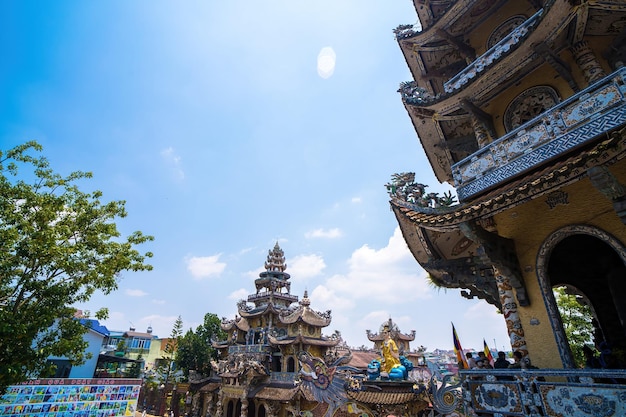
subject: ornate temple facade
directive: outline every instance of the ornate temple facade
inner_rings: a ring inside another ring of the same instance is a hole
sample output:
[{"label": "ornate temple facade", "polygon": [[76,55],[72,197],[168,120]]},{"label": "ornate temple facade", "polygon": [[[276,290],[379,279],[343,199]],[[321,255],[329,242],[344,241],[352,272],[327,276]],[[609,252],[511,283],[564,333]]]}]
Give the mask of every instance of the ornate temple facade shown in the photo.
[{"label": "ornate temple facade", "polygon": [[[578,295],[593,309],[597,349],[626,353],[626,80],[626,1],[597,0],[413,0],[420,24],[399,26],[394,33],[414,79],[399,86],[402,100],[437,179],[453,186],[457,195],[428,193],[412,173],[395,174],[387,186],[391,199],[390,203],[407,244],[416,259],[438,286],[461,289],[464,297],[482,299],[502,312],[513,350],[528,354],[533,364],[571,382],[578,379],[569,374],[579,367],[574,361],[552,291],[553,287],[565,287],[569,293]],[[494,384],[487,389],[477,382],[465,383],[467,405],[490,415],[581,415],[596,402],[606,415],[625,415],[624,388],[601,389],[593,385],[593,396],[585,396],[591,388],[571,385],[562,392],[531,375],[524,385]],[[609,380],[622,381],[614,375]]]},{"label": "ornate temple facade", "polygon": [[[311,302],[306,292],[301,300],[290,293],[290,277],[282,250],[277,243],[268,255],[264,270],[255,281],[256,292],[238,303],[238,313],[234,319],[223,319],[221,327],[227,334],[226,340],[213,341],[213,347],[219,351],[219,359],[213,363],[213,373],[209,376],[194,375],[190,380],[194,394],[191,415],[214,417],[344,417],[356,415],[362,417],[380,417],[395,413],[399,415],[414,414],[428,407],[425,385],[410,380],[411,363],[395,366],[389,373],[368,374],[369,364],[385,362],[380,353],[384,340],[368,331],[369,340],[377,340],[379,350],[353,354],[337,332],[327,337],[321,333],[331,322],[331,311],[321,312],[311,309]],[[414,338],[415,332],[410,335],[402,334],[390,318],[387,327],[393,331],[384,333],[396,340],[386,344],[391,347],[397,340],[395,354],[399,362],[401,354],[410,349],[408,342]]]}]

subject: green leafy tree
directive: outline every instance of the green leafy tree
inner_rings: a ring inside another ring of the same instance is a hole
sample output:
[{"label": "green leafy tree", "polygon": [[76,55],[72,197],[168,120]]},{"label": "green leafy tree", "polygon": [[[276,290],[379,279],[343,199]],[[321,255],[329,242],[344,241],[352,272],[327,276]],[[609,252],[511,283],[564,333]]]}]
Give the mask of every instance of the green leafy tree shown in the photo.
[{"label": "green leafy tree", "polygon": [[159,362],[159,365],[157,369],[157,379],[162,383],[166,385],[171,382],[176,380],[177,376],[174,372],[175,356],[177,352],[180,341],[182,337],[183,329],[183,324],[181,316],[178,316],[173,325],[172,331],[164,349],[164,353]]},{"label": "green leafy tree", "polygon": [[203,375],[209,375],[211,368],[211,359],[217,359],[217,352],[212,346],[212,340],[222,340],[226,338],[226,334],[221,328],[221,321],[215,314],[207,313],[204,317],[204,323],[197,327],[195,332],[190,329],[180,341],[175,360],[176,364],[183,372],[185,377],[188,378],[190,370],[194,370]]},{"label": "green leafy tree", "polygon": [[569,293],[567,287],[553,287],[553,291],[564,329],[567,338],[575,361],[579,366],[584,366],[585,362],[583,351],[584,346],[593,343],[593,325],[590,323],[593,317],[593,313],[590,307],[579,300],[579,296]]},{"label": "green leafy tree", "polygon": [[127,344],[125,340],[126,339],[120,339],[118,342],[115,350],[116,354],[122,354],[119,356],[121,356],[125,357],[127,353],[128,347],[127,349]]},{"label": "green leafy tree", "polygon": [[[30,376],[44,376],[49,369],[46,360],[50,355],[67,357],[74,365],[84,362],[86,345],[82,337],[86,328],[75,319],[73,304],[87,301],[96,290],[107,294],[117,289],[121,271],[144,271],[153,268],[144,261],[151,253],[140,254],[134,247],[153,239],[137,231],[124,238],[120,237],[115,220],[126,216],[125,201],[102,202],[99,190],[89,193],[81,192],[76,184],[92,177],[90,172],[74,172],[65,177],[53,172],[44,156],[31,156],[43,150],[37,142],[29,142],[6,151],[0,151],[0,393],[5,392],[8,385],[23,381]],[[106,308],[94,314],[97,319],[106,318]]]},{"label": "green leafy tree", "polygon": [[126,374],[125,376],[129,378],[139,378],[141,374],[142,368],[141,363],[143,362],[143,358],[141,354],[139,354],[135,362],[132,363],[126,370]]}]

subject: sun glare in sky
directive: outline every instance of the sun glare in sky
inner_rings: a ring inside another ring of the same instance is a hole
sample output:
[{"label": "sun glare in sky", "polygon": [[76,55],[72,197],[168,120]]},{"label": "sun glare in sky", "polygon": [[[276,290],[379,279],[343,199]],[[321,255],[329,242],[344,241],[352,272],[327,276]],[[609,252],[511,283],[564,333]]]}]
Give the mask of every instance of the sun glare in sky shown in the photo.
[{"label": "sun glare in sky", "polygon": [[324,79],[328,79],[333,75],[335,67],[336,61],[336,55],[332,47],[323,47],[318,55],[317,62],[317,71],[319,76]]}]

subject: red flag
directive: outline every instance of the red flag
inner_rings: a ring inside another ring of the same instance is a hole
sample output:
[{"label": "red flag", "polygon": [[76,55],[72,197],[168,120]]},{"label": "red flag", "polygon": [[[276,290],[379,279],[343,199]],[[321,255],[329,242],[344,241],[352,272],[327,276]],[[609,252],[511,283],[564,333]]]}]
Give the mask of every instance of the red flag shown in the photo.
[{"label": "red flag", "polygon": [[459,340],[453,323],[452,324],[453,335],[454,351],[455,352],[457,359],[457,363],[465,369],[469,369],[467,362],[465,357]]},{"label": "red flag", "polygon": [[492,366],[493,366],[494,362],[494,359],[488,346],[484,339],[483,338],[484,346],[484,352],[487,359]]}]

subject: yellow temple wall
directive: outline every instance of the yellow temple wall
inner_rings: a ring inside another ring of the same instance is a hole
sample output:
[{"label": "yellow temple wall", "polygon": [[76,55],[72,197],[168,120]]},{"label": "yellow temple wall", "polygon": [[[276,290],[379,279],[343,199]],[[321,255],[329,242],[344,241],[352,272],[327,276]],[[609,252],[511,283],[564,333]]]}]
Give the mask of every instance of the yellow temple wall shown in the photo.
[{"label": "yellow temple wall", "polygon": [[[591,225],[609,232],[622,242],[626,242],[626,228],[621,222],[613,208],[612,204],[602,193],[592,186],[589,178],[585,178],[560,190],[568,194],[569,205],[560,204],[551,209],[546,202],[547,197],[543,196],[522,205],[496,215],[495,220],[500,235],[515,240],[517,253],[531,306],[524,307],[518,306],[518,310],[524,331],[530,356],[534,365],[544,368],[562,368],[561,359],[555,354],[558,350],[541,292],[537,276],[537,255],[542,244],[551,234],[563,227],[574,224],[582,224]],[[610,167],[611,172],[622,183],[626,183],[626,160]],[[540,324],[531,325],[535,318]],[[527,232],[533,229],[533,233]]]},{"label": "yellow temple wall", "polygon": [[512,1],[507,2],[494,13],[485,20],[478,30],[473,30],[468,37],[469,44],[475,49],[476,56],[480,56],[487,51],[487,43],[490,35],[501,23],[516,15],[524,15],[528,18],[533,15],[536,11],[528,2]]},{"label": "yellow temple wall", "polygon": [[[529,88],[540,85],[547,85],[553,87],[557,92],[562,101],[576,93],[549,63],[545,63],[521,79],[514,85],[485,105],[482,109],[492,116],[497,136],[494,140],[507,133],[504,126],[504,114],[510,102],[518,95]],[[528,17],[535,13],[534,8],[524,2],[508,2],[483,22],[479,29],[471,32],[468,37],[468,42],[475,50],[477,57],[487,52],[487,41],[492,32],[504,21],[516,15],[522,14]],[[586,88],[588,83],[576,62],[572,52],[568,47],[558,52],[558,56],[568,67],[575,82],[580,89]],[[610,40],[605,37],[594,37],[585,39],[607,75],[614,71],[603,57],[602,51],[606,51],[610,46]]]},{"label": "yellow temple wall", "polygon": [[558,75],[558,74],[549,64],[543,64],[527,76],[514,85],[507,89],[504,94],[501,94],[490,101],[483,109],[485,111],[492,116],[496,133],[498,138],[506,134],[504,123],[504,114],[511,102],[520,94],[529,88],[542,85],[546,85],[555,89],[562,100],[567,98],[574,94],[574,92],[566,81]]}]

